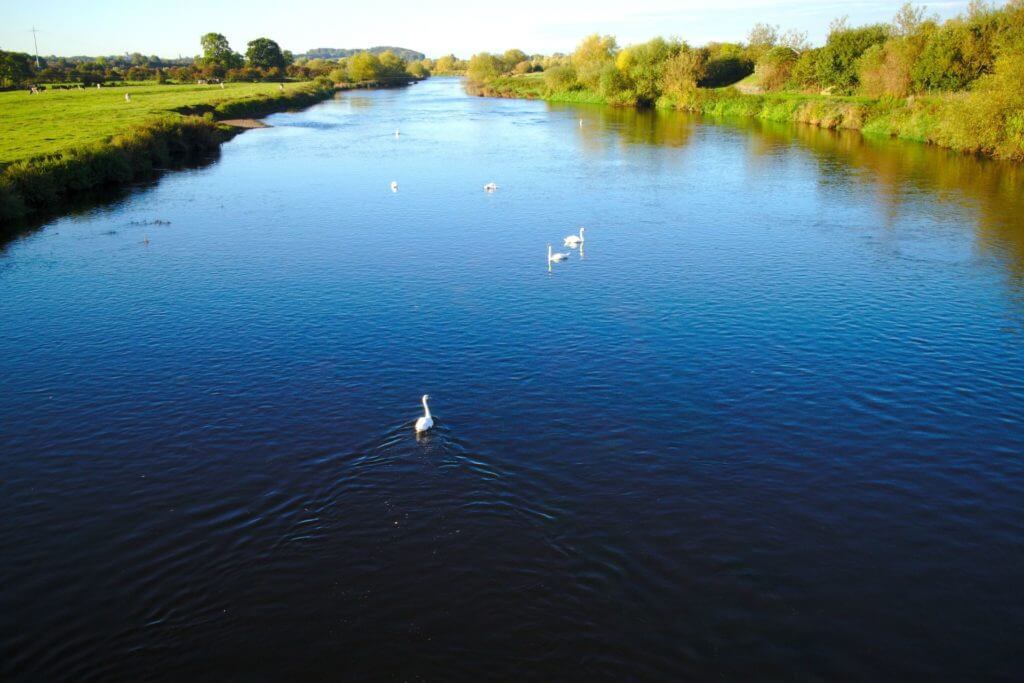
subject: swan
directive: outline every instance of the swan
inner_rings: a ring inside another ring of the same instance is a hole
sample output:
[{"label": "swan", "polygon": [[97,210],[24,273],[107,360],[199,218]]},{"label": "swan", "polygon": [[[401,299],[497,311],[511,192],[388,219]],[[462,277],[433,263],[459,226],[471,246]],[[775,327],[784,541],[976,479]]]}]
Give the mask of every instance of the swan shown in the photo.
[{"label": "swan", "polygon": [[583,119],[579,119],[579,127],[583,127]]},{"label": "swan", "polygon": [[564,246],[575,248],[581,245],[584,241],[584,236],[585,228],[581,227],[578,235],[570,235],[564,238]]},{"label": "swan", "polygon": [[396,129],[394,134],[395,138],[400,137],[400,130],[398,129]]},{"label": "swan", "polygon": [[483,186],[483,189],[488,192],[492,192],[497,190],[498,188],[497,184],[493,182],[490,182]]},{"label": "swan", "polygon": [[548,243],[548,262],[559,262],[569,258],[569,253],[552,253],[552,245]]},{"label": "swan", "polygon": [[432,429],[434,423],[431,414],[428,404],[429,395],[425,394],[421,398],[425,414],[416,420],[415,425],[415,431],[418,433],[425,432]]},{"label": "swan", "polygon": [[395,180],[390,183],[390,188],[392,192],[397,192],[398,190],[398,184]]}]

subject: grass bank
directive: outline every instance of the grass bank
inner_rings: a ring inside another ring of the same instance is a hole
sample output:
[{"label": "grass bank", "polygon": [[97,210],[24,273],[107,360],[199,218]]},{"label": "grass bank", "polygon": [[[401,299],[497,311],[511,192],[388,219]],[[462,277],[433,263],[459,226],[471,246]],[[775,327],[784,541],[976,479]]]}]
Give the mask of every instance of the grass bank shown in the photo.
[{"label": "grass bank", "polygon": [[241,130],[218,122],[227,119],[255,118],[281,111],[305,107],[332,95],[334,87],[310,82],[285,84],[283,91],[278,84],[229,84],[225,86],[173,85],[131,86],[131,102],[124,100],[129,88],[117,88],[51,91],[35,95],[24,92],[0,92],[0,229],[43,209],[51,210],[78,195],[151,177],[162,169],[194,162],[214,152],[220,144]]},{"label": "grass bank", "polygon": [[[682,95],[660,97],[655,104],[657,108],[687,111],[711,117],[749,117],[776,122],[794,122],[830,129],[847,129],[860,131],[864,136],[889,137],[1020,162],[1024,160],[1024,113],[1011,108],[999,111],[987,100],[963,93],[903,98],[884,98],[848,97],[795,93],[746,94],[733,87],[714,89],[698,88]],[[471,93],[483,96],[538,99],[554,102],[617,104],[592,90],[550,91],[539,74],[496,78],[486,84],[471,84],[466,87]]]}]

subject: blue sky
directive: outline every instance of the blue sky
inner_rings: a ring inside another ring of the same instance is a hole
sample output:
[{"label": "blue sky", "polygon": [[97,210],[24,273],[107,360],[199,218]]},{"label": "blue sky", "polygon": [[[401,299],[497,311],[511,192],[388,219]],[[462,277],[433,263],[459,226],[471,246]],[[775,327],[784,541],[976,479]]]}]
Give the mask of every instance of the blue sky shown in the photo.
[{"label": "blue sky", "polygon": [[[583,36],[595,32],[614,34],[622,45],[656,36],[676,36],[698,45],[711,40],[741,40],[756,21],[807,31],[812,42],[822,42],[830,19],[846,14],[854,24],[890,20],[903,0],[640,0],[567,0],[546,4],[489,3],[478,0],[451,0],[446,3],[429,3],[418,0],[394,0],[380,4],[330,0],[225,2],[188,0],[150,4],[136,0],[50,0],[46,2],[11,2],[0,13],[0,49],[32,52],[31,26],[38,26],[40,54],[90,55],[138,52],[170,57],[195,55],[199,50],[198,37],[209,30],[224,33],[236,50],[243,51],[247,40],[266,35],[297,54],[313,47],[365,47],[382,44],[403,46],[435,56],[452,51],[463,58],[482,50],[499,51],[514,47],[533,52],[570,51]],[[963,12],[968,0],[946,0],[926,4],[929,11],[944,18]]]}]

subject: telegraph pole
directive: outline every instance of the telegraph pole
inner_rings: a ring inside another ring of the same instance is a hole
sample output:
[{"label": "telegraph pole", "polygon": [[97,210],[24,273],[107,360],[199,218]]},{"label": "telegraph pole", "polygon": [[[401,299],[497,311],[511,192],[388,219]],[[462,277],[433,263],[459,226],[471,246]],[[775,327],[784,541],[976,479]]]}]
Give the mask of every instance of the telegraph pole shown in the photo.
[{"label": "telegraph pole", "polygon": [[33,26],[31,30],[33,34],[34,45],[35,49],[35,56],[36,68],[39,69],[40,67],[40,62],[38,52],[37,33],[37,29]]}]

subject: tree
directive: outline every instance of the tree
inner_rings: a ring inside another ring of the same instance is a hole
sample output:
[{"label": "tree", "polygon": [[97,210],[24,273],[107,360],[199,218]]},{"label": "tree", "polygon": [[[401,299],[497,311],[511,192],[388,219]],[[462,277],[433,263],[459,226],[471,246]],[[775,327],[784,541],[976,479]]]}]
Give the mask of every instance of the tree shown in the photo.
[{"label": "tree", "polygon": [[27,54],[23,53],[7,52],[0,51],[0,87],[8,87],[21,85],[30,79],[32,74],[32,64],[31,57]]},{"label": "tree", "polygon": [[522,50],[516,49],[509,49],[502,55],[501,59],[504,72],[512,72],[516,65],[528,59],[528,57]]},{"label": "tree", "polygon": [[614,61],[617,48],[615,37],[609,35],[603,36],[592,34],[584,39],[579,45],[571,57],[571,61],[576,71],[579,82],[589,88],[598,88],[601,72],[605,65]]},{"label": "tree", "polygon": [[764,90],[770,91],[782,89],[788,82],[799,56],[796,50],[788,46],[779,45],[764,53],[755,65],[759,83]]},{"label": "tree", "polygon": [[777,44],[778,40],[778,27],[763,23],[757,23],[750,31],[748,35],[748,50],[750,58],[755,62],[759,57]]},{"label": "tree", "polygon": [[476,54],[470,59],[467,71],[467,78],[471,81],[478,84],[484,84],[501,75],[502,71],[502,64],[499,58],[489,53],[484,52]]},{"label": "tree", "polygon": [[201,44],[203,51],[202,63],[209,66],[218,66],[224,69],[236,68],[242,66],[242,57],[232,50],[225,35],[210,32],[201,37]]},{"label": "tree", "polygon": [[919,30],[925,19],[925,7],[914,7],[910,2],[906,2],[900,8],[894,18],[893,23],[894,34],[898,36],[907,36],[912,34]]},{"label": "tree", "polygon": [[365,51],[356,54],[349,58],[348,65],[349,79],[353,82],[364,82],[377,80],[381,72],[381,65],[380,60],[377,55]]},{"label": "tree", "polygon": [[702,80],[706,75],[707,55],[706,50],[695,50],[685,46],[677,54],[669,58],[665,64],[661,89],[664,94],[676,96],[681,96],[693,91],[697,86],[698,81]]},{"label": "tree", "polygon": [[851,93],[858,85],[857,61],[873,45],[883,44],[889,37],[892,28],[885,24],[870,25],[858,28],[846,28],[845,20],[841,22],[833,22],[833,30],[829,35],[825,46],[821,50],[816,64],[818,81],[823,87],[832,87],[843,93]]},{"label": "tree", "polygon": [[284,68],[286,65],[286,61],[278,44],[269,38],[261,37],[247,43],[246,60],[250,67],[259,69]]}]

